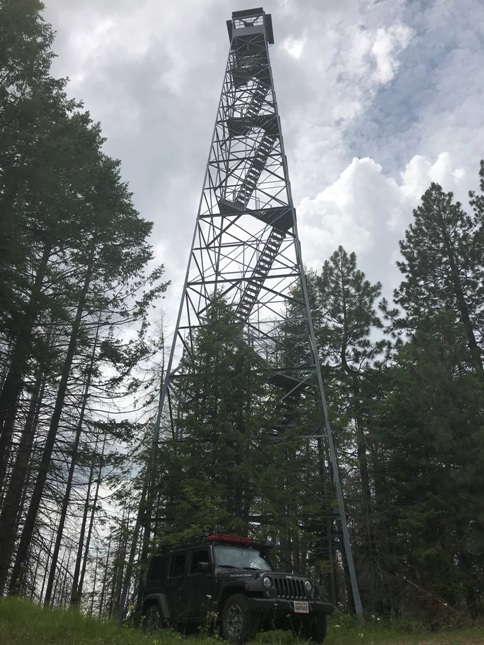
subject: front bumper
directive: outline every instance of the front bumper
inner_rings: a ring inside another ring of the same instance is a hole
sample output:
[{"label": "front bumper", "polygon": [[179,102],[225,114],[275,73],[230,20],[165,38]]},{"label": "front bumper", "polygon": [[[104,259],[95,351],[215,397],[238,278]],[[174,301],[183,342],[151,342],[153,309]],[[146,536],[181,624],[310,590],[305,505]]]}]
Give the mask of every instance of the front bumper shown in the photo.
[{"label": "front bumper", "polygon": [[266,618],[284,619],[293,618],[300,620],[304,620],[308,617],[312,616],[321,617],[332,613],[333,609],[333,605],[322,601],[308,601],[309,614],[296,613],[294,610],[294,600],[275,598],[258,598],[248,597],[249,608],[255,613],[261,614]]}]

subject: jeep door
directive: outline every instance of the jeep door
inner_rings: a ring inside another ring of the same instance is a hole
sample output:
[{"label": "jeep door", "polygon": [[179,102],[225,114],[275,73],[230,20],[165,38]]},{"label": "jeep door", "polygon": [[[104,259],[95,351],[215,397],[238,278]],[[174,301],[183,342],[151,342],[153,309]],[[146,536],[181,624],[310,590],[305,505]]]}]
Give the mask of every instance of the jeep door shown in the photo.
[{"label": "jeep door", "polygon": [[187,620],[187,613],[185,605],[184,598],[186,587],[186,567],[188,556],[187,552],[172,553],[169,575],[166,582],[167,596],[170,609],[170,619],[176,623],[180,623]]},{"label": "jeep door", "polygon": [[139,601],[141,601],[143,596],[148,596],[152,594],[166,594],[167,588],[167,579],[169,571],[169,555],[154,555],[151,560],[145,580],[144,587],[140,592]]},{"label": "jeep door", "polygon": [[185,605],[189,612],[189,619],[200,623],[205,621],[207,614],[212,602],[212,594],[216,593],[214,589],[213,567],[210,558],[210,549],[207,547],[192,550],[189,557]]}]

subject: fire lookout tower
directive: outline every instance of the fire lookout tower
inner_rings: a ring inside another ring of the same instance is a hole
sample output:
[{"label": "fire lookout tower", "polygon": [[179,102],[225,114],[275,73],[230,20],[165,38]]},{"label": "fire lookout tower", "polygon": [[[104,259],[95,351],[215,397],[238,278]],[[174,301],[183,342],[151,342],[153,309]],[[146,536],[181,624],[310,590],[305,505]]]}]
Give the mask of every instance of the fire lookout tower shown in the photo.
[{"label": "fire lookout tower", "polygon": [[[337,503],[331,522],[336,526],[348,567],[356,612],[362,612],[353,564],[335,450],[327,410],[320,365],[313,328],[285,152],[271,70],[268,48],[274,41],[271,16],[258,8],[235,12],[227,23],[230,48],[196,223],[177,323],[163,387],[153,444],[159,443],[161,422],[170,426],[173,437],[179,437],[177,414],[181,375],[180,360],[183,355],[183,369],[188,370],[197,332],[205,324],[207,311],[215,293],[230,304],[242,329],[241,341],[248,344],[270,364],[270,384],[277,394],[279,421],[269,430],[275,442],[282,441],[293,412],[304,398],[312,396],[319,410],[317,427],[306,428],[300,439],[321,450],[327,477],[333,482]],[[284,360],[280,361],[281,331],[288,320],[299,323],[300,332],[291,339],[284,338]]]}]

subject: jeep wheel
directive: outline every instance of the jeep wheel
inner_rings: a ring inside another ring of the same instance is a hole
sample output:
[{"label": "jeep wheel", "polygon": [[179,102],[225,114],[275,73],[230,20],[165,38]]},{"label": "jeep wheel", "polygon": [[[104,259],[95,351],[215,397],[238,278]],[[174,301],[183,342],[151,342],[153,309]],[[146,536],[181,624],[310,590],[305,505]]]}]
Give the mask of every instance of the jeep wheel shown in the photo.
[{"label": "jeep wheel", "polygon": [[237,645],[245,643],[254,636],[257,628],[256,622],[250,610],[247,598],[244,594],[236,594],[229,597],[224,607],[222,617],[222,633],[224,638],[230,643]]},{"label": "jeep wheel", "polygon": [[320,644],[324,641],[326,634],[326,616],[318,617],[314,617],[314,616],[301,624],[300,634],[303,639],[311,641],[314,643]]},{"label": "jeep wheel", "polygon": [[162,617],[158,605],[152,603],[147,609],[143,617],[143,632],[149,634],[157,631],[162,628]]}]

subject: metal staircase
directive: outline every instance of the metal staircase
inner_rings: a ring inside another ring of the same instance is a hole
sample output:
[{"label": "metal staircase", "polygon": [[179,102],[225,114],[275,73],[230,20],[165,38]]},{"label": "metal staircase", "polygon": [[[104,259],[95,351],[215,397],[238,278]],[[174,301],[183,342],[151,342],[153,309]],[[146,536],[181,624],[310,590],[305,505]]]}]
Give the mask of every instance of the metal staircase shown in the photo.
[{"label": "metal staircase", "polygon": [[269,272],[273,262],[285,237],[285,233],[273,227],[268,239],[258,259],[253,271],[252,275],[243,291],[239,302],[236,309],[238,315],[243,318],[247,318],[258,298],[263,284]]}]

